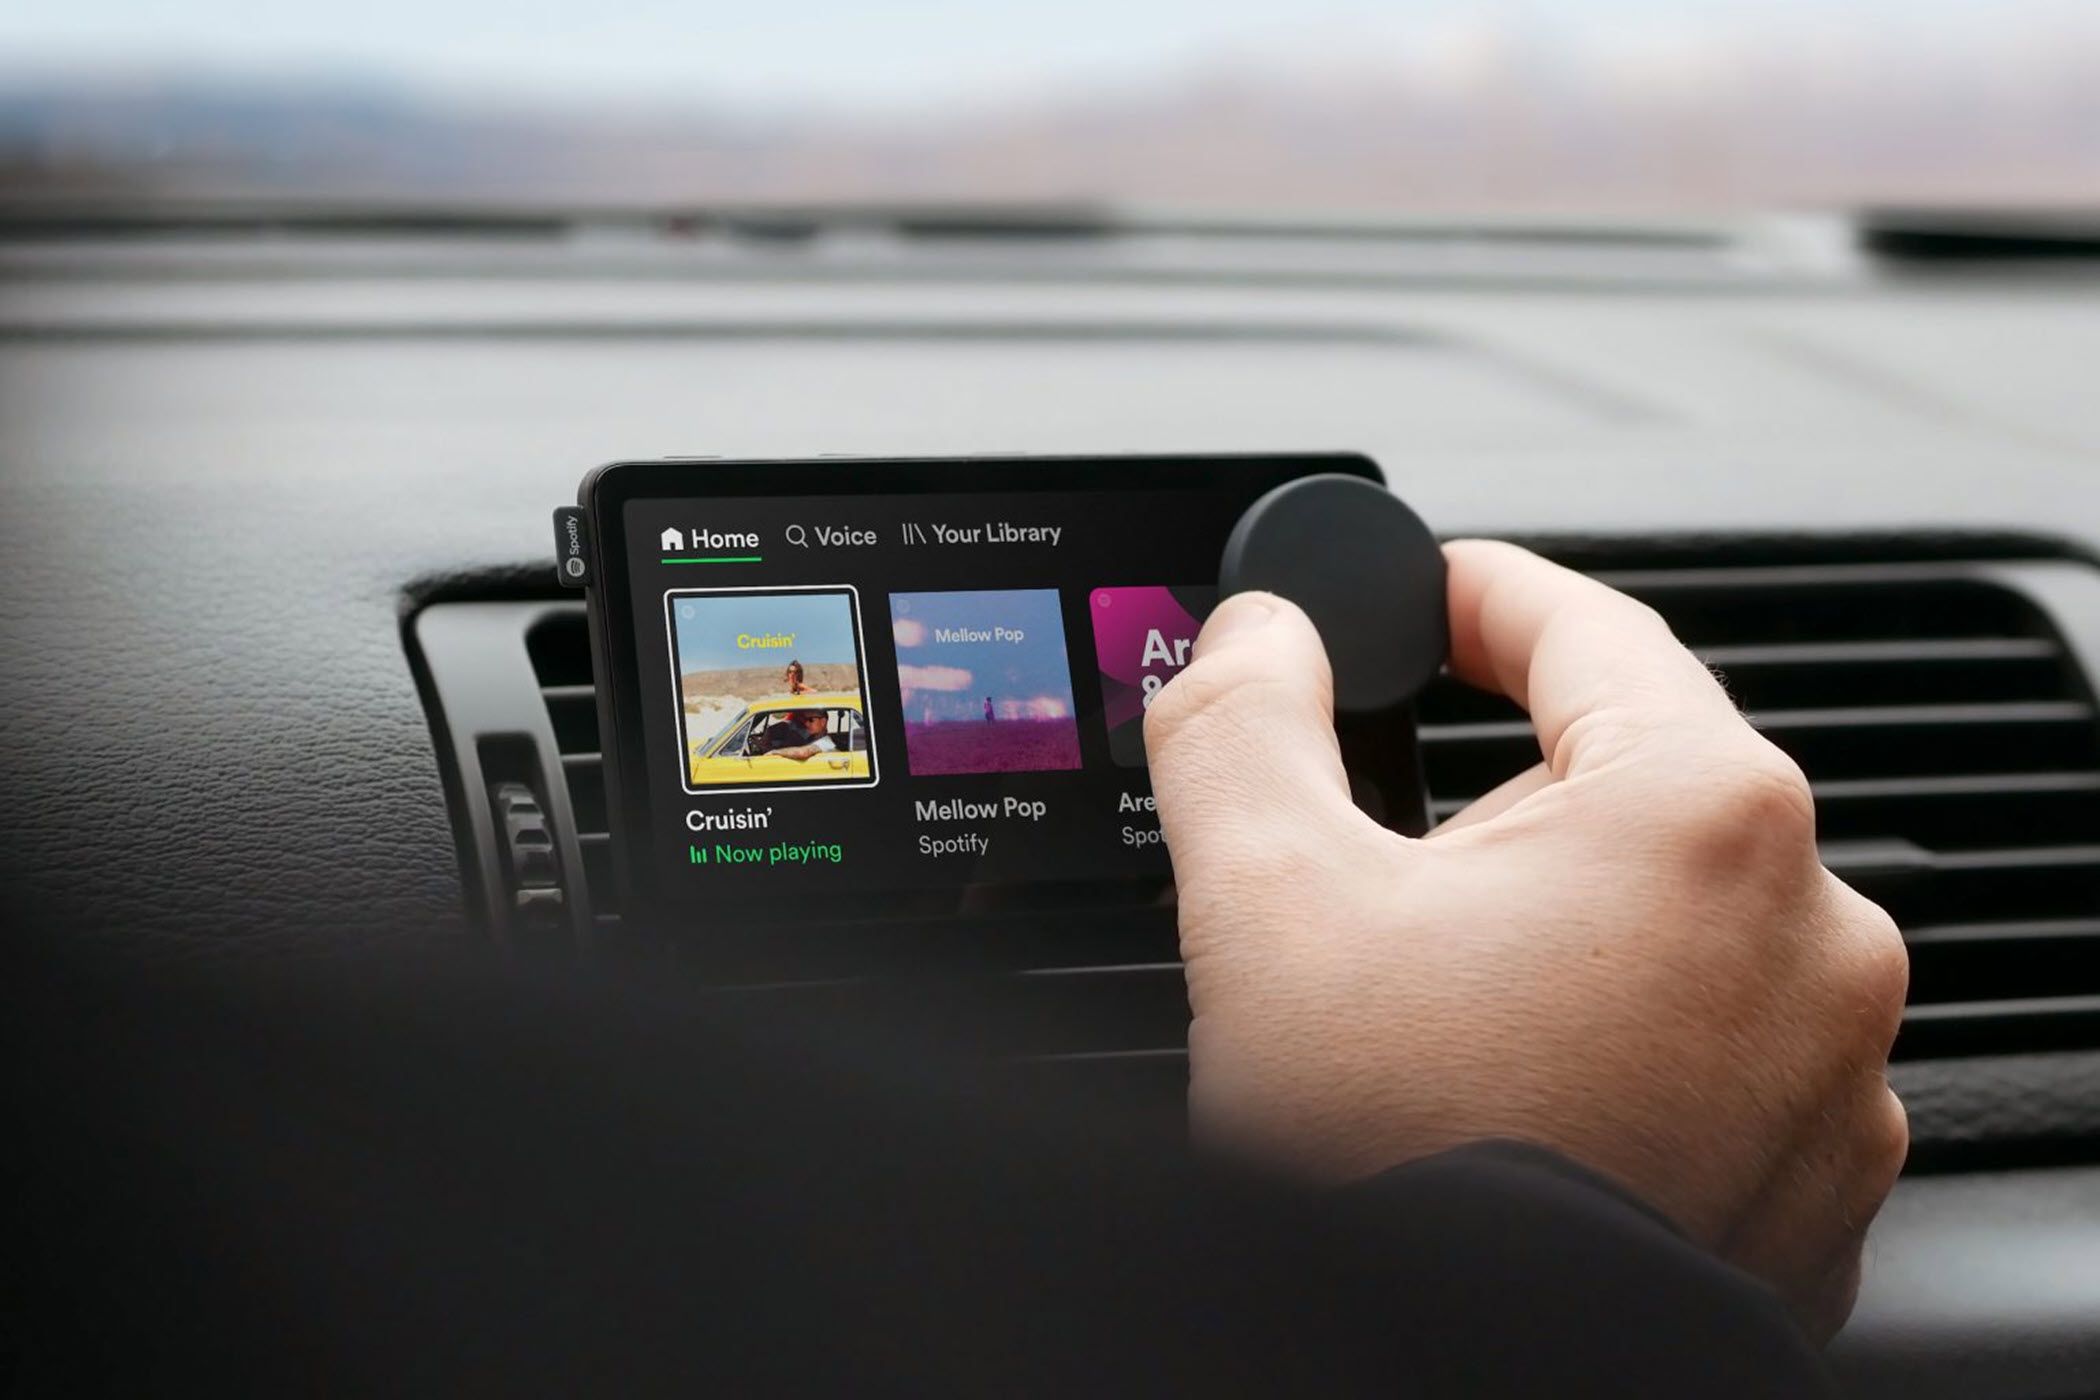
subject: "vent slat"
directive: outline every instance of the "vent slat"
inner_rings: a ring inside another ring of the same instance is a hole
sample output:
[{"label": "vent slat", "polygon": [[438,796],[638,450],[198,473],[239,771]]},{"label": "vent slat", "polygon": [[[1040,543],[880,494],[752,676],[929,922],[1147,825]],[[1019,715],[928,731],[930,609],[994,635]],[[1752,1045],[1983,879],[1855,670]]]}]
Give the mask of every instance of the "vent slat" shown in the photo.
[{"label": "vent slat", "polygon": [[1054,1065],[1092,1064],[1110,1062],[1124,1063],[1150,1061],[1183,1064],[1187,1058],[1186,1047],[1162,1047],[1153,1049],[1066,1052],[1048,1054],[1036,1057],[1036,1063]]},{"label": "vent slat", "polygon": [[2013,796],[2100,792],[2100,771],[1999,774],[1959,774],[1906,778],[1851,780],[1812,783],[1818,804],[1854,801],[1931,798],[1949,796],[1968,797]]},{"label": "vent slat", "polygon": [[1903,636],[1939,641],[2030,636],[2049,638],[2049,629],[2019,597],[1994,584],[1957,576],[1932,577],[1930,565],[1906,578],[1899,571],[1866,569],[1681,571],[1602,575],[1606,580],[1659,609],[1679,637],[1696,650],[1739,643],[1876,642]]},{"label": "vent slat", "polygon": [[1837,874],[1885,872],[1911,874],[2100,869],[2100,846],[2028,847],[1951,852],[1930,850],[1906,841],[1888,840],[1852,843],[1826,843],[1821,850],[1825,864]]},{"label": "vent slat", "polygon": [[1751,713],[1748,717],[1762,732],[1779,733],[1838,728],[1956,728],[1972,726],[2092,726],[2096,714],[2092,705],[2075,701],[2036,701],[1989,704],[1936,704],[1865,706]]},{"label": "vent slat", "polygon": [[2100,869],[2100,845],[2078,845],[2035,849],[1985,850],[1939,854],[1933,858],[1937,868],[1950,871],[1973,870],[2004,870],[2078,867]]},{"label": "vent slat", "polygon": [[[2092,726],[2096,715],[2092,705],[2074,701],[2029,702],[1824,708],[1749,714],[1749,720],[1764,733],[1782,734],[1822,729],[2035,726]],[[1533,736],[1527,720],[1502,720],[1476,723],[1443,724],[1425,723],[1419,733],[1425,748],[1445,744],[1522,741],[1530,742]]]},{"label": "vent slat", "polygon": [[[1979,704],[1880,706],[1767,712],[1748,716],[1754,725],[1798,761],[1814,781],[1838,781],[1912,777],[1935,778],[1984,770],[2025,772],[2073,769],[2094,764],[2095,709],[2081,700],[2058,700]],[[1464,723],[1425,723],[1420,727],[1424,761],[1432,792],[1479,794],[1537,760],[1538,749],[1528,722],[1520,718]]]},{"label": "vent slat", "polygon": [[2089,1048],[2100,1041],[2100,995],[1951,1003],[1907,1008],[1895,1051],[1899,1058],[1917,1059]]},{"label": "vent slat", "polygon": [[1973,662],[2054,659],[2061,655],[2062,647],[2049,638],[2005,638],[1990,637],[1851,641],[1839,643],[1755,643],[1715,646],[1699,651],[1702,660],[1717,666],[1833,666],[1848,670],[1887,666],[1893,667],[1952,661]]},{"label": "vent slat", "polygon": [[1847,874],[1846,878],[1868,896],[1881,903],[1902,928],[1922,923],[2074,918],[2100,907],[2100,870],[2088,863],[2056,865],[2038,861],[2030,864],[1989,868],[1943,868],[1888,876],[1870,873]]},{"label": "vent slat", "polygon": [[[1752,712],[1843,708],[1862,705],[2009,702],[2058,699],[2065,659],[2062,647],[2052,639],[2023,637],[1826,643],[1748,643],[1699,649],[1701,659],[1718,672],[1739,705]],[[1449,681],[1433,689],[1420,707],[1425,723],[1521,722],[1522,712],[1507,700]]]},{"label": "vent slat", "polygon": [[1895,838],[1943,851],[2061,843],[2069,833],[2100,831],[2100,773],[2043,772],[1861,780],[1814,783],[1820,837],[1826,841]]},{"label": "vent slat", "polygon": [[2067,1014],[2100,1016],[2100,995],[1969,1002],[1918,1006],[1907,1009],[1904,1018],[1906,1025],[1934,1025],[1985,1015],[2004,1018],[2061,1016]]},{"label": "vent slat", "polygon": [[[1955,924],[1920,925],[1903,931],[1906,942],[1914,948],[1933,945],[2028,941],[2058,938],[2100,940],[2100,917],[2048,920],[2018,920]],[[2100,944],[2096,944],[2095,955],[2100,958]]]},{"label": "vent slat", "polygon": [[2056,695],[2063,657],[2059,646],[2045,639],[2007,638],[1942,641],[1724,645],[1703,650],[1702,659],[1717,673],[1740,706],[1751,712],[1930,703],[2018,702]]}]

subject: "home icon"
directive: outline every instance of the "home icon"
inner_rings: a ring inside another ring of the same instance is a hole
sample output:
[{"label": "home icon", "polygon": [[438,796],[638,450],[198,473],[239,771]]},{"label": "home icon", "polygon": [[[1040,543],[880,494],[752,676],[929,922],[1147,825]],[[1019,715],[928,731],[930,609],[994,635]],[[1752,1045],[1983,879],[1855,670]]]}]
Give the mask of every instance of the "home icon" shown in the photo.
[{"label": "home icon", "polygon": [[684,541],[680,531],[674,528],[667,528],[661,534],[661,549],[666,552],[675,552],[683,549]]}]

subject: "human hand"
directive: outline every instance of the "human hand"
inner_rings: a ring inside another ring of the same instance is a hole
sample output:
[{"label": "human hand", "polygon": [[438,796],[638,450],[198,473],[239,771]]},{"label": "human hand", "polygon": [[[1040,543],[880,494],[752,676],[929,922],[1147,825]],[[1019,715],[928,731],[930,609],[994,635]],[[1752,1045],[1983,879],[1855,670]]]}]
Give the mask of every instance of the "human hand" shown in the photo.
[{"label": "human hand", "polygon": [[1319,637],[1299,609],[1268,594],[1228,598],[1202,631],[1191,662],[1151,705],[1145,728],[1158,809],[1176,872],[1190,1003],[1191,1115],[1199,1136],[1327,1180],[1347,1180],[1471,1140],[1515,1137],[1557,1150],[1624,1184],[1709,1248],[1770,1282],[1818,1337],[1832,1334],[1852,1308],[1864,1235],[1908,1151],[1906,1118],[1884,1075],[1907,989],[1908,957],[1891,919],[1819,864],[1810,791],[1797,767],[1744,722],[1720,686],[1647,606],[1512,546],[1476,541],[1448,545],[1453,673],[1516,700],[1531,715],[1545,760],[1418,841],[1388,832],[1353,807],[1333,732],[1330,670]]}]

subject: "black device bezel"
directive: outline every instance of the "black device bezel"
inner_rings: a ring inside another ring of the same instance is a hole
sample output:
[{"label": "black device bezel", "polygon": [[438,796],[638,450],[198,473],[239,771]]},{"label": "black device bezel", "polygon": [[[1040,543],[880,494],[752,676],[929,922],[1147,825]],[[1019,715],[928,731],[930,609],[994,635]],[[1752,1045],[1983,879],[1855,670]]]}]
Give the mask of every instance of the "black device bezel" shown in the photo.
[{"label": "black device bezel", "polygon": [[766,497],[1056,492],[1072,494],[1170,490],[1231,490],[1252,500],[1276,486],[1309,474],[1342,473],[1384,484],[1383,473],[1369,457],[1351,451],[1287,454],[1253,453],[942,457],[840,457],[753,459],[679,458],[611,462],[588,472],[578,491],[597,565],[586,599],[597,694],[608,821],[623,908],[630,923],[669,932],[657,899],[655,835],[643,743],[646,703],[638,656],[635,606],[627,568],[626,504],[638,500]]}]

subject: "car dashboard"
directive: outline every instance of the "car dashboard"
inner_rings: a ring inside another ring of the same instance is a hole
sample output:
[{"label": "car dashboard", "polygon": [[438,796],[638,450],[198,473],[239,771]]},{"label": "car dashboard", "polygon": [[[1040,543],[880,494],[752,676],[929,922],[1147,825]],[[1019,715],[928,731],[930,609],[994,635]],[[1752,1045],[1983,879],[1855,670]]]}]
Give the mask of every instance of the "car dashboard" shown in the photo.
[{"label": "car dashboard", "polygon": [[[1815,784],[1825,862],[1891,908],[1912,946],[1914,987],[1893,1075],[1913,1118],[1914,1162],[1871,1238],[1863,1300],[1835,1355],[1857,1394],[2033,1397],[2100,1393],[2100,396],[2100,259],[1933,256],[1832,215],[1628,226],[1266,223],[1085,210],[373,211],[258,208],[22,211],[0,222],[0,533],[12,574],[0,687],[10,725],[5,880],[54,936],[126,939],[151,956],[276,957],[414,938],[586,954],[620,922],[583,610],[556,585],[548,514],[598,462],[654,457],[1362,450],[1440,535],[1513,537],[1653,602]],[[983,975],[1007,1051],[1047,1071],[1177,1096],[1186,1013],[1170,930],[1082,927],[1045,909]],[[1442,682],[1420,711],[1433,809],[1444,815],[1531,761],[1517,711]],[[783,949],[764,980],[815,985],[909,975],[926,948],[895,940]]]}]

